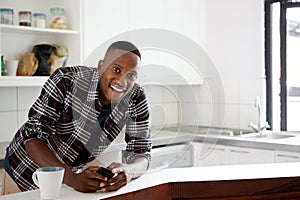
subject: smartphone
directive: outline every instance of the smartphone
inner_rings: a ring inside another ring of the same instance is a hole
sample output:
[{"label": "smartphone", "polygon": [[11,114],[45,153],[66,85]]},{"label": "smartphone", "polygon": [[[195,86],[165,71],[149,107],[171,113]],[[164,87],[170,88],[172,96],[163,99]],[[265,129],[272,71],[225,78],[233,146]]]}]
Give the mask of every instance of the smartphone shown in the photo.
[{"label": "smartphone", "polygon": [[99,167],[97,171],[97,173],[98,173],[108,178],[109,179],[111,179],[114,175],[111,170],[103,167]]}]

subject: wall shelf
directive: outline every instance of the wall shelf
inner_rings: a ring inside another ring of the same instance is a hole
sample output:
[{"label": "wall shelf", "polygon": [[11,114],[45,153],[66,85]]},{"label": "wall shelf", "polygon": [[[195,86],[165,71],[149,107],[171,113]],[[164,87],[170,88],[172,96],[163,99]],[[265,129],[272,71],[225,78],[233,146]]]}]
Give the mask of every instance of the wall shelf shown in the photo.
[{"label": "wall shelf", "polygon": [[37,87],[37,86],[39,87],[43,85],[49,77],[47,76],[0,76],[0,87]]},{"label": "wall shelf", "polygon": [[60,34],[73,35],[77,35],[78,33],[78,31],[72,30],[54,29],[48,28],[43,28],[29,27],[25,26],[9,25],[1,24],[0,26],[1,32],[14,33],[32,33],[45,34],[49,35],[50,34]]}]

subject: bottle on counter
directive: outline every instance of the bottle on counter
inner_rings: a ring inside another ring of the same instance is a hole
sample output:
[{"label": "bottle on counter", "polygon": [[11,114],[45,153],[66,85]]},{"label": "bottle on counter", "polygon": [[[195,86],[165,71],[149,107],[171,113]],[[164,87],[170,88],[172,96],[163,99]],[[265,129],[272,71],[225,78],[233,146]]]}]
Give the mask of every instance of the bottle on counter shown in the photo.
[{"label": "bottle on counter", "polygon": [[51,19],[50,28],[59,29],[66,29],[67,27],[66,25],[65,12],[64,8],[59,8],[60,7],[56,8],[52,8],[50,9]]},{"label": "bottle on counter", "polygon": [[3,76],[6,74],[6,70],[5,65],[4,56],[1,56],[1,74],[0,75]]},{"label": "bottle on counter", "polygon": [[19,11],[19,25],[22,26],[31,26],[32,19],[32,15],[31,11]]},{"label": "bottle on counter", "polygon": [[1,22],[1,24],[13,25],[13,13],[14,13],[13,9],[7,8],[0,8]]},{"label": "bottle on counter", "polygon": [[45,28],[46,26],[46,14],[42,13],[34,13],[33,16],[33,26],[36,27],[41,28]]}]

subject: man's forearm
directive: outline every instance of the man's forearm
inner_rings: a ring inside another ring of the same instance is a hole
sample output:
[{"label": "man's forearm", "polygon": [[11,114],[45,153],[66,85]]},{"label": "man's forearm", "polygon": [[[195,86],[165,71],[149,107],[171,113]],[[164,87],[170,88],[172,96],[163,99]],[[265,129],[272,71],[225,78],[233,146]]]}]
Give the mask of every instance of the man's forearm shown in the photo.
[{"label": "man's forearm", "polygon": [[69,177],[72,176],[73,172],[57,159],[53,152],[48,146],[47,143],[39,139],[33,139],[29,141],[28,141],[25,146],[27,152],[29,156],[37,165],[41,167],[48,166],[60,166],[65,168],[64,182],[68,185],[70,184]]},{"label": "man's forearm", "polygon": [[33,139],[27,142],[25,147],[28,154],[31,159],[37,164],[41,167],[46,166],[52,165],[59,166],[63,166],[65,167],[56,157],[47,145],[46,142],[43,141],[39,139]]}]

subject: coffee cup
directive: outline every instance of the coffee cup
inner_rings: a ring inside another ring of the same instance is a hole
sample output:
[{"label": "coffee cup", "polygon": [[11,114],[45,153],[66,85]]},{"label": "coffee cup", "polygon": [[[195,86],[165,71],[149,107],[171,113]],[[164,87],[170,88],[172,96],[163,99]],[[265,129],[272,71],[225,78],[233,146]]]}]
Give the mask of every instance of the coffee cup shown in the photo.
[{"label": "coffee cup", "polygon": [[37,169],[32,175],[33,182],[39,187],[40,191],[40,195],[41,199],[59,199],[60,197],[60,191],[63,179],[64,173],[64,168],[62,167],[51,166],[47,167],[42,167]]},{"label": "coffee cup", "polygon": [[7,70],[7,76],[16,76],[16,74],[18,66],[19,61],[17,60],[6,60],[5,65],[5,66]]}]

